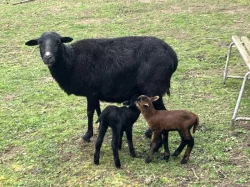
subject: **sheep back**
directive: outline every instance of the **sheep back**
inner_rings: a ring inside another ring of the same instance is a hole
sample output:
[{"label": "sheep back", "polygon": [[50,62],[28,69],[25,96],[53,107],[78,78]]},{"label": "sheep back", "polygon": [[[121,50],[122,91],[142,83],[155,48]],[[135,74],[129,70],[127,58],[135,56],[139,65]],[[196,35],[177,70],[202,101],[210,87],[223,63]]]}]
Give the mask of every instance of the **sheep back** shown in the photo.
[{"label": "sheep back", "polygon": [[191,129],[192,127],[196,128],[194,130],[197,128],[199,120],[197,115],[189,111],[185,110],[174,110],[170,111],[162,110],[157,110],[154,115],[147,119],[149,125],[154,131],[154,129],[171,130],[178,130],[187,129],[185,128]]},{"label": "sheep back", "polygon": [[170,81],[172,75],[176,69],[178,64],[177,56],[172,48],[167,44],[161,40],[153,37],[121,37],[123,38],[105,39],[87,39],[76,42],[71,45],[75,55],[75,59],[71,79],[71,86],[74,87],[74,94],[79,95],[86,95],[90,93],[97,92],[100,94],[98,99],[109,102],[121,102],[129,99],[136,94],[158,95],[162,96],[165,92],[169,93]]}]

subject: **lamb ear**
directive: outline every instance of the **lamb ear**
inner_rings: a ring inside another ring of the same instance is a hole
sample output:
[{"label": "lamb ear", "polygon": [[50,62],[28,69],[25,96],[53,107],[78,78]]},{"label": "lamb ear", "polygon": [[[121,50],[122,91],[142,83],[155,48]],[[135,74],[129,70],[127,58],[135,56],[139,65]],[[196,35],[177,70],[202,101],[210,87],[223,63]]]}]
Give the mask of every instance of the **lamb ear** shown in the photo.
[{"label": "lamb ear", "polygon": [[122,103],[124,106],[129,106],[130,104],[130,102],[128,101],[126,101]]},{"label": "lamb ear", "polygon": [[74,39],[70,37],[61,37],[61,42],[64,43],[68,43],[72,41]]},{"label": "lamb ear", "polygon": [[149,107],[149,104],[145,103],[142,105],[145,107]]},{"label": "lamb ear", "polygon": [[150,99],[152,102],[156,101],[161,97],[157,96],[153,96],[155,97],[151,97]]},{"label": "lamb ear", "polygon": [[33,39],[35,40],[31,40],[25,43],[25,45],[29,46],[33,46],[38,45],[38,39]]}]

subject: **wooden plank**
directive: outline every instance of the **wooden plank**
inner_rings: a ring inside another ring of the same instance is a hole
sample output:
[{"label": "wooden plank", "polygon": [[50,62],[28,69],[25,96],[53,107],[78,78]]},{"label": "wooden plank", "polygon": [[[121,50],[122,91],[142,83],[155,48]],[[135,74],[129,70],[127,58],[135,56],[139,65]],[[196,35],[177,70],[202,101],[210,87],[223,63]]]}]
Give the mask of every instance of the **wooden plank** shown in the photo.
[{"label": "wooden plank", "polygon": [[246,49],[242,43],[242,42],[238,36],[232,36],[232,39],[234,43],[241,55],[245,63],[250,70],[250,57]]},{"label": "wooden plank", "polygon": [[241,38],[241,39],[245,46],[249,54],[250,54],[250,43],[249,39],[245,36],[244,36],[242,37]]}]

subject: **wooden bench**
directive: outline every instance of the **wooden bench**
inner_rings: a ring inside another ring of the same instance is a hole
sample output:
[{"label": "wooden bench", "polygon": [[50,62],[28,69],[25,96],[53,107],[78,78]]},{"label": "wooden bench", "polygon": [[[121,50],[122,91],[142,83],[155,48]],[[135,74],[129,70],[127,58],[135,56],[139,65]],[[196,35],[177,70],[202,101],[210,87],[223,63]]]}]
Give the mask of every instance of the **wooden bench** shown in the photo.
[{"label": "wooden bench", "polygon": [[[250,42],[248,38],[244,36],[240,37],[236,36],[232,36],[232,40],[233,42],[229,45],[229,49],[227,55],[226,63],[224,73],[223,80],[223,84],[225,84],[227,78],[243,78],[243,80],[241,88],[239,94],[234,111],[232,118],[232,125],[234,125],[235,121],[243,120],[244,121],[250,121],[250,117],[237,117],[237,115],[240,105],[241,100],[245,87],[247,81],[250,74]],[[234,46],[236,47],[244,61],[246,66],[247,66],[248,70],[245,75],[244,77],[238,76],[228,76],[228,70],[229,62],[231,51]]]}]

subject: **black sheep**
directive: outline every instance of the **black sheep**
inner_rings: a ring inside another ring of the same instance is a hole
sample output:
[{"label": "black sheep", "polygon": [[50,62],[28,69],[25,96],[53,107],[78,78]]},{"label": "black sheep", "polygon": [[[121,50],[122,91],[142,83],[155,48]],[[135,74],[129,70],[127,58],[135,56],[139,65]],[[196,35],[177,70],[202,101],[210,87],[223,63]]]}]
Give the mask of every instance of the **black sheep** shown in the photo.
[{"label": "black sheep", "polygon": [[[109,102],[121,102],[130,100],[133,95],[146,95],[150,96],[159,95],[160,99],[154,103],[155,109],[165,109],[162,98],[165,93],[170,94],[170,80],[178,65],[178,60],[175,51],[167,44],[163,41],[154,37],[140,37],[134,36],[109,39],[87,39],[78,41],[69,45],[64,44],[72,41],[73,39],[69,37],[62,37],[58,34],[54,32],[45,32],[38,39],[30,40],[24,44],[31,46],[39,45],[40,49],[40,53],[43,61],[48,67],[53,77],[59,85],[68,95],[73,94],[79,96],[83,96],[87,97],[87,105],[88,127],[87,133],[82,138],[88,142],[93,135],[93,117],[95,109],[99,117],[101,112],[100,107],[99,100]],[[151,131],[147,131],[147,136],[149,136]]]},{"label": "black sheep", "polygon": [[112,144],[113,156],[116,168],[120,168],[121,166],[118,151],[118,149],[121,149],[122,145],[122,139],[124,131],[126,132],[126,135],[128,143],[129,148],[130,156],[135,157],[136,155],[133,144],[132,137],[132,131],[133,125],[139,117],[140,113],[139,109],[136,107],[135,102],[137,98],[135,95],[128,103],[124,103],[124,105],[128,105],[128,107],[126,106],[121,107],[113,106],[109,106],[105,108],[99,117],[96,123],[100,121],[100,131],[96,141],[95,147],[94,162],[94,163],[98,165],[100,156],[100,151],[104,137],[108,127],[111,127],[112,131]]}]

